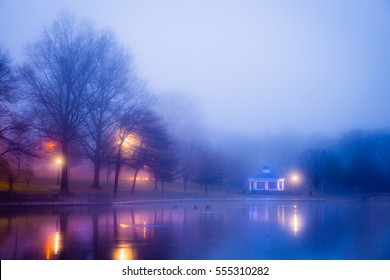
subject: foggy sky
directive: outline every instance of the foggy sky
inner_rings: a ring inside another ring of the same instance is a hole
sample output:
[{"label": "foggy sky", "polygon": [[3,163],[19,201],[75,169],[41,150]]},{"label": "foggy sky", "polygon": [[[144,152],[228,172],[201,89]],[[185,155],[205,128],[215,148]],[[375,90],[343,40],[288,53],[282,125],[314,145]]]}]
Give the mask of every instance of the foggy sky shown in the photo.
[{"label": "foggy sky", "polygon": [[99,28],[108,28],[115,32],[120,42],[131,49],[139,75],[148,81],[150,87],[157,95],[173,92],[195,97],[204,117],[204,121],[210,129],[223,130],[249,134],[279,133],[285,131],[338,133],[343,130],[358,128],[381,128],[390,126],[390,2],[385,0],[361,1],[344,0],[294,1],[217,1],[196,0],[138,1],[89,1],[0,0],[0,41],[9,51],[14,61],[20,64],[23,60],[23,45],[38,39],[44,25],[50,25],[63,9],[94,21]]}]

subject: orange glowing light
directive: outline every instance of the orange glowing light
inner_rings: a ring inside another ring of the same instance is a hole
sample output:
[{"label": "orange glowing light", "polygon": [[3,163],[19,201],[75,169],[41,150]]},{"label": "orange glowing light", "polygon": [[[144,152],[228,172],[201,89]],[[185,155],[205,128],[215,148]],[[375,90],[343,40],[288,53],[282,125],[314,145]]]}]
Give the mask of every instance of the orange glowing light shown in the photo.
[{"label": "orange glowing light", "polygon": [[[138,181],[148,181],[151,179],[148,177],[136,177],[135,179]],[[134,180],[134,177],[129,177],[130,180]]]},{"label": "orange glowing light", "polygon": [[53,151],[54,151],[57,145],[57,143],[53,141],[48,141],[44,143],[44,145],[45,149],[52,152]]},{"label": "orange glowing light", "polygon": [[126,150],[128,150],[141,145],[141,142],[138,137],[134,134],[128,134],[123,140],[124,135],[119,135],[117,140],[115,144],[120,145],[122,142],[122,147]]}]

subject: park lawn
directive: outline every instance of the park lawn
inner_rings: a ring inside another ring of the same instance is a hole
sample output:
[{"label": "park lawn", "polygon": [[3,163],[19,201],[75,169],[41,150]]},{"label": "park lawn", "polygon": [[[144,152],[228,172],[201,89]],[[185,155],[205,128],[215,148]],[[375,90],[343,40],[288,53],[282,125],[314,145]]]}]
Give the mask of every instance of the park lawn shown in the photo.
[{"label": "park lawn", "polygon": [[[13,191],[9,192],[8,182],[4,180],[0,181],[0,201],[5,201],[9,202],[16,201],[39,201],[56,200],[60,198],[61,200],[83,200],[97,199],[101,200],[106,198],[108,200],[113,198],[113,187],[112,182],[108,183],[102,180],[100,189],[91,189],[91,180],[75,178],[71,178],[69,182],[69,190],[71,195],[68,197],[57,197],[60,189],[55,178],[31,177],[28,188],[26,180],[20,180],[14,183]],[[192,182],[188,184],[187,192],[184,192],[183,185],[181,181],[165,183],[164,191],[163,193],[159,182],[157,192],[154,188],[154,181],[139,181],[133,194],[131,190],[132,181],[128,180],[121,180],[119,184],[118,195],[114,200],[120,201],[164,199],[175,198],[175,199],[188,198],[201,198],[205,197],[203,186]],[[208,197],[219,196],[224,194],[224,190],[219,190],[215,187],[210,187]]]},{"label": "park lawn", "polygon": [[[55,186],[50,186],[38,184],[31,182],[27,187],[27,183],[24,181],[18,181],[16,182],[15,182],[12,189],[15,194],[28,195],[35,194],[39,195],[40,194],[53,194],[58,192],[59,191],[59,187]],[[9,183],[2,180],[1,182],[0,180],[0,193],[9,192]]]}]

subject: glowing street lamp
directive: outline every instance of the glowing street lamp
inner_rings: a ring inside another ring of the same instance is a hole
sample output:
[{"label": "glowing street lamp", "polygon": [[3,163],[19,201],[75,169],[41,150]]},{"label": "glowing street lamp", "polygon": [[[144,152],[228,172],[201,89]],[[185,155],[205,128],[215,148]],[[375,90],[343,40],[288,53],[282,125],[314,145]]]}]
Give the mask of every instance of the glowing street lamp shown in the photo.
[{"label": "glowing street lamp", "polygon": [[58,185],[60,185],[60,169],[62,162],[62,161],[59,157],[56,161],[58,168],[57,184]]},{"label": "glowing street lamp", "polygon": [[293,172],[292,174],[291,172],[290,179],[292,182],[292,183],[296,185],[297,184],[301,181],[301,177],[299,173],[295,172]]}]

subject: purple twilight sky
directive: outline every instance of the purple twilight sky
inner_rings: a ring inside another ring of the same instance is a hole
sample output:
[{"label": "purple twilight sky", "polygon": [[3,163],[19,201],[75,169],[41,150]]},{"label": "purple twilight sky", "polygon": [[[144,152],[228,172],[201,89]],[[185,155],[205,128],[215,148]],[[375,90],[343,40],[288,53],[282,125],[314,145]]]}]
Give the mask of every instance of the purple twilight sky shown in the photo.
[{"label": "purple twilight sky", "polygon": [[198,0],[185,1],[173,0],[114,1],[38,0],[0,0],[0,42],[7,48],[14,62],[23,63],[23,45],[37,39],[44,25],[49,25],[65,9],[80,17],[91,19],[100,28],[108,28],[115,32],[120,42],[131,50],[140,77],[147,80],[150,88],[157,94],[180,93],[196,100],[208,128],[250,134],[279,133],[284,130],[311,133],[315,132],[338,133],[346,129],[390,127],[390,1],[381,0],[363,1],[342,0],[292,1],[271,0],[267,1],[247,0],[242,1]]}]

